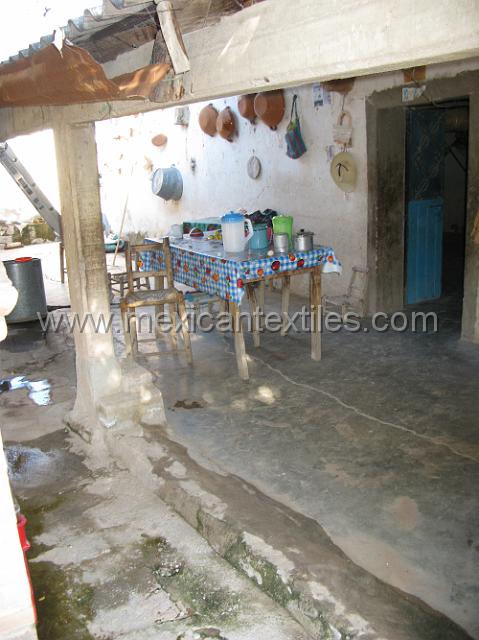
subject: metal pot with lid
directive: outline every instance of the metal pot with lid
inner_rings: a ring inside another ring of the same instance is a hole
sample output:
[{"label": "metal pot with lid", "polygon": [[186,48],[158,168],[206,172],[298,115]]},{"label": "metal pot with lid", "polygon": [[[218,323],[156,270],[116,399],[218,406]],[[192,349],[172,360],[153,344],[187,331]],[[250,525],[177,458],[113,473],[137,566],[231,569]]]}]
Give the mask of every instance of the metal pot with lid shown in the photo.
[{"label": "metal pot with lid", "polygon": [[294,247],[296,251],[308,251],[313,249],[313,240],[314,232],[303,230],[305,229],[301,229],[296,234],[294,238]]}]

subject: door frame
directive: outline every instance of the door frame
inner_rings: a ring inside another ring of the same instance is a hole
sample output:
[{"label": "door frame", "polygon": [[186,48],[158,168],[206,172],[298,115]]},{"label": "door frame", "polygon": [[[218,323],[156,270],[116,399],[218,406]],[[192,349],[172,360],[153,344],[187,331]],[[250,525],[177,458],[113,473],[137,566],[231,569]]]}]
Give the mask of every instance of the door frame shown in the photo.
[{"label": "door frame", "polygon": [[368,306],[369,313],[380,311],[390,312],[403,309],[405,304],[404,289],[406,239],[405,234],[406,207],[405,188],[406,154],[406,108],[413,106],[427,106],[432,99],[436,102],[469,99],[469,134],[464,289],[462,320],[462,338],[479,343],[479,245],[474,242],[471,235],[479,204],[479,70],[459,74],[452,78],[443,78],[427,82],[427,97],[422,96],[413,102],[402,103],[402,86],[374,93],[366,101],[368,185],[368,265],[369,269]]}]

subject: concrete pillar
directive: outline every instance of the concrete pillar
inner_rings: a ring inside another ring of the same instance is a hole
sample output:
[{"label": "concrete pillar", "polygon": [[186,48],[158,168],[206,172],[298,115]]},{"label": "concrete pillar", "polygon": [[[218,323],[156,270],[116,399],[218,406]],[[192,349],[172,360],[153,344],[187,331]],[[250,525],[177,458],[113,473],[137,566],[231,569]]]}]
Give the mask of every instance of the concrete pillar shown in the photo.
[{"label": "concrete pillar", "polygon": [[108,325],[110,318],[110,307],[100,203],[100,196],[94,123],[70,125],[60,122],[54,128],[60,192],[63,233],[72,311],[80,319],[74,334],[76,353],[77,389],[76,401],[70,420],[85,429],[90,437],[96,425],[96,409],[102,398],[118,390],[121,383],[121,371],[114,353],[112,330]]}]

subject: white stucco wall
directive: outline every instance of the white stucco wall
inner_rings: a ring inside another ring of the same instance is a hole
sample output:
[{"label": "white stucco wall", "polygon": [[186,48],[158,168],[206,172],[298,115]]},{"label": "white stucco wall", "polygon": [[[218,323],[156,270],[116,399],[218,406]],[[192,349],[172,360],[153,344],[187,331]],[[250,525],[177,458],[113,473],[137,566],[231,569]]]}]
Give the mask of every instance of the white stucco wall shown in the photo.
[{"label": "white stucco wall", "polygon": [[[347,195],[338,189],[330,177],[327,147],[333,144],[332,126],[340,109],[342,97],[331,93],[332,104],[314,109],[312,86],[298,88],[301,124],[308,151],[301,159],[293,160],[287,157],[284,137],[288,120],[287,115],[275,132],[259,121],[255,126],[238,115],[236,97],[213,102],[218,111],[228,104],[237,115],[238,135],[231,144],[218,136],[212,138],[203,133],[198,124],[198,114],[205,103],[190,105],[190,125],[186,127],[174,125],[174,108],[96,125],[102,188],[103,209],[114,229],[118,231],[127,196],[129,192],[124,231],[139,231],[154,235],[166,232],[171,225],[187,219],[221,215],[228,210],[242,208],[250,211],[269,208],[294,216],[295,228],[303,227],[315,232],[315,242],[333,246],[345,265],[345,274],[349,274],[353,264],[366,264],[366,229],[367,189],[365,163],[360,161],[361,151],[365,146],[365,116],[364,101],[348,95],[345,106],[353,113],[355,130],[352,152],[358,158],[359,176],[356,192]],[[179,202],[166,202],[152,194],[147,158],[151,159],[155,168],[175,164],[182,173],[185,193]],[[247,175],[247,161],[253,153],[261,160],[262,171],[259,179],[253,180]],[[164,148],[157,148],[151,142],[152,135],[165,132],[169,140]],[[113,154],[107,140],[126,133],[127,139],[117,139]],[[286,90],[286,111],[290,110],[293,90]],[[191,158],[197,162],[193,173],[190,164]],[[130,138],[130,127],[134,133]]]},{"label": "white stucco wall", "polygon": [[[344,265],[343,277],[332,275],[324,278],[325,292],[343,293],[346,289],[353,265],[365,265],[367,260],[367,192],[366,141],[366,99],[372,92],[403,84],[403,74],[398,72],[357,79],[354,88],[346,97],[344,107],[352,115],[354,131],[351,151],[358,164],[358,181],[355,193],[345,194],[337,188],[329,173],[328,147],[333,144],[333,128],[342,106],[342,96],[333,92],[331,104],[314,108],[312,86],[286,90],[286,114],[277,131],[272,131],[260,121],[254,126],[238,115],[237,98],[215,99],[212,104],[219,110],[228,104],[237,115],[238,135],[232,144],[218,136],[211,138],[202,132],[198,123],[198,113],[206,103],[190,104],[190,125],[185,127],[174,124],[174,108],[97,124],[99,168],[102,178],[102,205],[115,231],[119,230],[123,212],[126,206],[124,232],[134,231],[154,235],[166,232],[171,225],[189,219],[220,215],[229,210],[243,208],[249,211],[271,208],[294,217],[295,229],[306,228],[315,232],[315,242],[333,246]],[[177,202],[166,202],[151,193],[151,167],[167,167],[173,164],[182,172],[184,187],[183,197]],[[293,93],[299,94],[299,109],[303,134],[308,150],[300,160],[293,160],[286,157],[285,135]],[[478,60],[427,67],[427,78],[453,76],[461,71],[479,67]],[[262,173],[256,181],[248,177],[246,167],[248,159],[254,153],[262,162]],[[155,147],[150,139],[159,132],[168,136],[168,143],[162,148]],[[295,281],[296,290],[306,292],[306,283]],[[196,162],[196,170],[192,171],[190,163],[193,158]]]}]

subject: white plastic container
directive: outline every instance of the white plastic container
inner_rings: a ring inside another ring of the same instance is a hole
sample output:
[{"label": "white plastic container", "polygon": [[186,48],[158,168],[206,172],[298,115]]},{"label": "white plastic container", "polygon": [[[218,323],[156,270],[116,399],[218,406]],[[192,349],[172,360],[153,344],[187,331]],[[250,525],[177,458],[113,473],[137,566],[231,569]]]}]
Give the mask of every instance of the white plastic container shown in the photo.
[{"label": "white plastic container", "polygon": [[[245,218],[243,214],[234,212],[228,212],[221,219],[223,244],[225,252],[230,253],[240,253],[244,251],[249,240],[253,235],[254,232],[252,224],[250,220]],[[248,227],[248,232],[245,236],[245,222]]]}]

